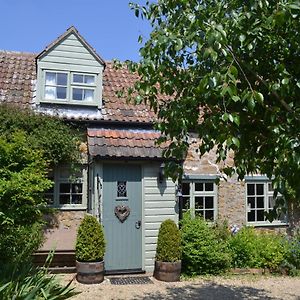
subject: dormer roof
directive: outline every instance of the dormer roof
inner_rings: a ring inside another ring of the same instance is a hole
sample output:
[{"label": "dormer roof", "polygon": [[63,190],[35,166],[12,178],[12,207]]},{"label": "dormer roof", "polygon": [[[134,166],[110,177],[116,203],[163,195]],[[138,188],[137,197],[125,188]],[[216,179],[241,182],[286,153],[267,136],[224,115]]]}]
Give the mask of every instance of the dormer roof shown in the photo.
[{"label": "dormer roof", "polygon": [[64,40],[68,38],[70,35],[74,34],[77,38],[89,52],[95,59],[97,61],[103,66],[105,67],[105,61],[99,56],[95,50],[79,33],[77,29],[73,26],[72,26],[67,29],[65,33],[64,33],[47,46],[44,50],[37,55],[36,58],[38,60],[44,57],[51,51],[59,44]]}]

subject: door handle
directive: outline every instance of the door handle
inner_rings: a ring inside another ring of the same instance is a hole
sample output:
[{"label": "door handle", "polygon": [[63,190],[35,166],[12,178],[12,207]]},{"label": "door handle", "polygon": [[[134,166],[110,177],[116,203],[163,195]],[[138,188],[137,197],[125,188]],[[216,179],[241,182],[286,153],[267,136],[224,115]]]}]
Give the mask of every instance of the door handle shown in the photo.
[{"label": "door handle", "polygon": [[141,221],[139,220],[135,222],[135,226],[137,230],[138,229],[141,227]]}]

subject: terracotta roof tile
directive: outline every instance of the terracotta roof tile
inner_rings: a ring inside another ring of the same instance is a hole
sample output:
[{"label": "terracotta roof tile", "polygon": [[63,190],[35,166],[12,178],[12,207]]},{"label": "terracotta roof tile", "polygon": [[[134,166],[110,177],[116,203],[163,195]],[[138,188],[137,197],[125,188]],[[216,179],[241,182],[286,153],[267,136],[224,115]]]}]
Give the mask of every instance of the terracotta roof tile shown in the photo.
[{"label": "terracotta roof tile", "polygon": [[156,140],[160,137],[160,133],[154,130],[122,129],[88,129],[88,141],[89,153],[91,156],[110,157],[124,157],[147,158],[162,158],[162,153],[165,146],[157,145]]},{"label": "terracotta roof tile", "polygon": [[[127,122],[133,122],[152,123],[155,117],[154,113],[149,107],[144,104],[135,105],[131,103],[127,103],[127,99],[117,97],[116,92],[124,88],[132,86],[138,78],[137,74],[132,74],[126,69],[114,69],[112,62],[106,62],[106,67],[103,76],[103,106],[100,112],[97,108],[87,108],[78,110],[73,114],[72,108],[67,108],[64,104],[59,108],[55,107],[56,111],[61,111],[61,115],[66,119],[77,120],[99,120]],[[0,51],[0,102],[7,102],[14,103],[19,105],[26,106],[34,104],[34,96],[36,88],[36,54],[28,53],[5,51]],[[49,111],[52,109],[48,107]]]}]

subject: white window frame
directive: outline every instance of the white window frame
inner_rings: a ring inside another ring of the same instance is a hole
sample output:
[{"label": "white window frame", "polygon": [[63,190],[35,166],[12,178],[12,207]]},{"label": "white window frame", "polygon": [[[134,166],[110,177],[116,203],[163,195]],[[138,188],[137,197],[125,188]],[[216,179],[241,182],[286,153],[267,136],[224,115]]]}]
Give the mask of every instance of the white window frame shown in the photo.
[{"label": "white window frame", "polygon": [[[207,209],[203,208],[204,214],[204,218],[205,216],[205,211],[213,211],[213,220],[206,219],[207,222],[214,222],[217,220],[218,212],[218,187],[216,183],[215,184],[215,179],[199,179],[193,180],[183,179],[181,184],[189,184],[189,196],[190,200],[189,202],[190,206],[189,207],[191,214],[193,217],[197,215],[197,211],[201,211],[200,209],[196,209],[195,206],[195,197],[213,197],[213,209]],[[196,191],[195,186],[200,183],[201,183],[205,185],[205,183],[212,183],[213,185],[213,190],[211,191]],[[187,195],[182,195],[184,202],[184,198],[187,198]],[[187,211],[183,208],[183,212]]]},{"label": "white window frame", "polygon": [[[254,176],[254,177],[246,179],[245,182],[245,187],[246,209],[246,220],[248,225],[257,226],[273,226],[284,225],[288,225],[288,222],[286,217],[282,220],[273,220],[273,222],[268,221],[270,220],[258,221],[249,221],[248,218],[248,212],[250,212],[250,208],[248,202],[248,197],[257,197],[255,191],[255,195],[248,195],[248,185],[253,184],[262,184],[263,186],[263,195],[257,195],[263,197],[264,197],[264,212],[267,212],[273,209],[269,205],[269,197],[273,197],[273,190],[269,190],[269,184],[273,183],[268,179],[263,176],[262,177],[256,176]],[[256,210],[258,209],[254,209],[252,210]]]},{"label": "white window frame", "polygon": [[[79,172],[82,175],[74,180],[71,176],[66,177],[62,177],[63,170],[70,173],[70,168],[67,166],[56,167],[49,175],[50,178],[53,178],[54,184],[53,189],[53,203],[48,205],[54,208],[58,208],[62,210],[87,210],[87,170],[85,166],[82,167]],[[82,192],[79,194],[82,194],[82,203],[78,204],[60,204],[60,183],[66,183],[70,184],[75,183],[82,183]],[[50,195],[52,193],[44,193]]]},{"label": "white window frame", "polygon": [[[98,106],[100,101],[99,96],[97,83],[99,74],[94,73],[82,72],[75,72],[66,70],[46,69],[42,69],[42,82],[41,97],[40,102],[52,103],[59,104],[82,105],[87,106]],[[67,74],[67,86],[66,99],[46,99],[45,95],[46,91],[46,72],[51,73],[58,73]],[[93,90],[93,100],[76,100],[72,99],[73,95],[73,88],[76,88],[86,90]],[[94,76],[94,84],[78,83],[73,81],[73,75]]]}]

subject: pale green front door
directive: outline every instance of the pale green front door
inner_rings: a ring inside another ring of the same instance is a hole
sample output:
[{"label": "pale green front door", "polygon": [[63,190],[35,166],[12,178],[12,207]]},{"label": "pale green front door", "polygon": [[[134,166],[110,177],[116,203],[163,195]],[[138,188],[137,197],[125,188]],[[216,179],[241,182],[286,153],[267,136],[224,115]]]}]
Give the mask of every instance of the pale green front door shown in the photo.
[{"label": "pale green front door", "polygon": [[103,170],[103,223],[107,244],[105,258],[105,270],[110,271],[135,270],[142,270],[142,194],[141,175],[141,168],[139,165],[121,164],[105,164]]}]

